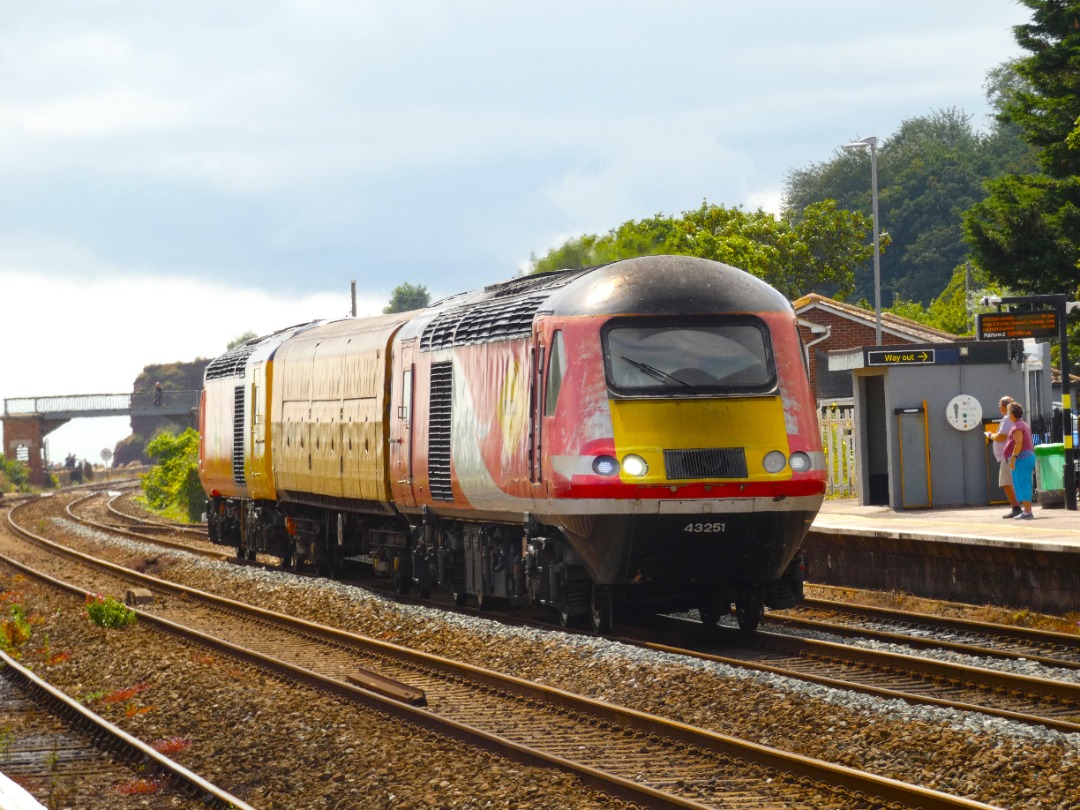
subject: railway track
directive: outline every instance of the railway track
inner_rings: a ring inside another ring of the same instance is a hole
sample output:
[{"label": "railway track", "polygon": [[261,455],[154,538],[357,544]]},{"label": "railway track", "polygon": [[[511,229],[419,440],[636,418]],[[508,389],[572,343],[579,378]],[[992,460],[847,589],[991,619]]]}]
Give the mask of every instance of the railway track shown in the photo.
[{"label": "railway track", "polygon": [[[114,503],[121,493],[113,494],[113,490],[89,491],[66,505],[65,512],[74,520],[83,525],[114,533],[137,540],[151,542],[164,548],[189,552],[206,558],[225,560],[234,556],[210,542],[205,536],[205,528],[181,526],[158,520],[150,520],[122,512],[115,507]],[[122,522],[118,525],[79,513],[79,508],[92,500],[104,498],[103,512]]]},{"label": "railway track", "polygon": [[[959,711],[976,712],[1001,719],[1049,728],[1064,733],[1080,733],[1080,683],[1045,677],[1019,675],[969,663],[960,663],[919,656],[916,650],[901,652],[868,648],[775,632],[763,626],[752,637],[730,628],[703,629],[696,621],[667,617],[660,622],[660,636],[647,631],[629,638],[650,648],[817,683],[829,687]],[[852,631],[850,638],[868,638]]]},{"label": "railway track", "polygon": [[[750,666],[758,670],[879,696],[963,711],[977,711],[1008,720],[1041,725],[1066,733],[1080,732],[1080,683],[1003,672],[975,664],[921,657],[918,652],[947,651],[967,656],[972,662],[993,657],[1039,663],[1049,667],[1080,668],[1080,638],[983,623],[941,620],[897,611],[855,607],[844,612],[844,604],[809,599],[809,607],[820,612],[826,610],[883,621],[904,622],[936,630],[959,627],[971,632],[977,630],[999,642],[992,647],[939,639],[892,632],[859,625],[793,617],[770,618],[768,625],[803,634],[795,636],[761,632],[748,643],[745,635],[727,631],[720,642],[723,652],[710,654],[698,649],[686,649],[662,642],[651,642],[652,648],[738,666]],[[896,651],[873,649],[806,637],[807,632],[894,647]],[[1031,647],[1042,641],[1042,649],[1057,656],[1033,654]],[[1015,638],[1024,642],[1021,650],[1009,645]],[[120,514],[109,500],[108,507],[114,514]],[[122,515],[132,521],[140,520],[133,515]],[[679,624],[678,620],[668,620],[669,626]],[[536,621],[534,626],[552,627]]]},{"label": "railway track", "polygon": [[0,726],[4,730],[0,769],[49,807],[96,807],[107,796],[112,808],[146,807],[145,794],[153,793],[156,806],[179,808],[231,808],[235,810],[254,810],[249,805],[173,761],[156,748],[129,735],[53,687],[0,650]]},{"label": "railway track", "polygon": [[[960,620],[950,620],[905,612],[846,605],[824,600],[807,600],[807,609],[922,628],[933,636],[894,632],[865,626],[792,616],[770,617],[770,625],[803,634],[795,638],[762,633],[749,648],[740,648],[744,635],[727,633],[723,654],[704,655],[710,660],[737,665],[751,665],[760,670],[881,696],[964,711],[978,711],[1005,719],[1040,725],[1067,733],[1080,732],[1080,685],[1059,679],[1001,672],[982,665],[923,657],[942,650],[966,656],[972,661],[999,658],[1067,669],[1080,669],[1080,637]],[[943,630],[959,629],[993,640],[993,646],[940,639]],[[896,647],[893,652],[804,637],[807,632]],[[652,646],[672,652],[695,655],[699,652],[660,642]],[[108,502],[109,512],[136,523],[144,519],[116,510],[113,497]],[[531,622],[534,626],[551,627],[544,622]]]},{"label": "railway track", "polygon": [[796,610],[777,615],[774,620],[788,627],[823,628],[834,635],[843,636],[852,628],[855,635],[867,630],[877,631],[883,637],[918,648],[954,649],[964,653],[1029,661],[1063,669],[1080,669],[1080,634],[1057,632],[975,620],[853,604],[821,598],[807,598]]},{"label": "railway track", "polygon": [[[202,643],[216,643],[253,661],[259,647],[274,652],[259,664],[289,672],[290,677],[320,679],[324,686],[427,728],[531,762],[571,771],[589,785],[642,806],[667,807],[751,806],[771,807],[865,806],[865,796],[877,797],[874,801],[930,808],[983,807],[987,805],[752,743],[442,658],[279,615],[76,555],[75,559],[154,593],[154,603],[139,610],[148,619],[192,634],[201,628]],[[349,673],[371,671],[424,692],[426,709],[355,687]],[[50,546],[50,554],[69,553]],[[50,543],[37,536],[34,543]],[[211,632],[217,641],[205,640]]]}]

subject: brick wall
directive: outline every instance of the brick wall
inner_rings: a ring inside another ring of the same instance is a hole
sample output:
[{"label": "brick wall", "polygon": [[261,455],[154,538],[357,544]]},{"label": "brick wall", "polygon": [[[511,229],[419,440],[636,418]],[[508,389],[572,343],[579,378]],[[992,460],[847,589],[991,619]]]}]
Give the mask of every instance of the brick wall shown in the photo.
[{"label": "brick wall", "polygon": [[[829,338],[811,347],[809,361],[811,391],[818,392],[817,384],[816,353],[822,351],[827,352],[848,350],[876,344],[874,323],[863,324],[837,313],[817,308],[811,308],[797,314],[800,319],[822,326],[831,327]],[[882,345],[895,345],[922,342],[891,334],[885,329],[883,324]],[[800,332],[804,345],[822,336],[813,333],[807,328],[800,326]]]},{"label": "brick wall", "polygon": [[44,479],[44,471],[42,453],[44,434],[42,420],[35,418],[4,418],[3,423],[3,448],[5,457],[11,460],[17,459],[17,449],[19,445],[25,445],[29,451],[29,457],[26,462],[30,472],[30,483],[40,486]]}]

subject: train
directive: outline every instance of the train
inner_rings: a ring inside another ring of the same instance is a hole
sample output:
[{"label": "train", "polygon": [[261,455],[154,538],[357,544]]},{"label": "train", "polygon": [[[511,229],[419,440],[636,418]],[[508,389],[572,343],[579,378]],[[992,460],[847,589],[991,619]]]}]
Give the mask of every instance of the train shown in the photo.
[{"label": "train", "polygon": [[806,565],[800,545],[825,496],[826,468],[805,354],[792,305],[778,290],[742,270],[704,258],[660,255],[626,259],[595,267],[521,276],[408,312],[316,321],[291,326],[234,347],[207,365],[200,405],[199,477],[207,496],[207,536],[248,560],[261,553],[332,578],[348,567],[385,577],[400,593],[440,591],[457,605],[540,607],[562,622],[608,632],[616,618],[694,610],[709,625],[732,613],[743,630],[756,629],[765,609],[790,608],[802,599]]}]

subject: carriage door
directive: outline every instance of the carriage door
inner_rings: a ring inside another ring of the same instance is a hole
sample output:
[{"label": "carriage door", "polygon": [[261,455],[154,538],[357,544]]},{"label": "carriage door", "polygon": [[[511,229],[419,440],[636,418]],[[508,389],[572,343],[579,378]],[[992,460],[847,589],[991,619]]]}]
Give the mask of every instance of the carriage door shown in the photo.
[{"label": "carriage door", "polygon": [[258,381],[263,380],[263,363],[254,364],[250,398],[251,402],[251,448],[253,473],[257,475],[262,472],[266,449],[265,437],[266,433],[265,418],[265,404],[261,395]]},{"label": "carriage door", "polygon": [[544,405],[543,388],[545,348],[538,335],[531,352],[532,369],[530,390],[529,459],[530,480],[535,486],[542,482],[543,415]]},{"label": "carriage door", "polygon": [[400,345],[399,361],[393,364],[394,373],[391,395],[390,460],[391,483],[395,500],[405,506],[415,506],[416,501],[413,492],[414,418],[415,339]]}]

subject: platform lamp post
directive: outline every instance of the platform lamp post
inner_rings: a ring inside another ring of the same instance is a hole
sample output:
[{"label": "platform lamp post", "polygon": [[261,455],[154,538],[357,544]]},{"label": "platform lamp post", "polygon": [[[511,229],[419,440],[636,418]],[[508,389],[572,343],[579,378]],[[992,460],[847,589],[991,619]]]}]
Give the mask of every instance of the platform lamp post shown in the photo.
[{"label": "platform lamp post", "polygon": [[871,136],[861,140],[846,144],[842,147],[846,150],[854,150],[869,149],[871,164],[873,243],[874,281],[875,331],[875,345],[882,345],[880,278],[879,224],[878,211],[878,192],[876,162],[876,154],[878,141],[877,137]]}]

